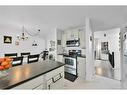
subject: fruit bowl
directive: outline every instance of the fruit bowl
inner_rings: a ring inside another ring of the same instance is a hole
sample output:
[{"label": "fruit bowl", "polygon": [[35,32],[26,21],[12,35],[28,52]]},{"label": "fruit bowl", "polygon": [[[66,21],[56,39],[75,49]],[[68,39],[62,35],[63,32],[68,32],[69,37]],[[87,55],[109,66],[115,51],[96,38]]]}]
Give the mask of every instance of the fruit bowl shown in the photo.
[{"label": "fruit bowl", "polygon": [[3,57],[5,58],[0,58],[0,77],[5,76],[9,75],[8,74],[9,69],[12,67],[12,59],[8,57]]}]

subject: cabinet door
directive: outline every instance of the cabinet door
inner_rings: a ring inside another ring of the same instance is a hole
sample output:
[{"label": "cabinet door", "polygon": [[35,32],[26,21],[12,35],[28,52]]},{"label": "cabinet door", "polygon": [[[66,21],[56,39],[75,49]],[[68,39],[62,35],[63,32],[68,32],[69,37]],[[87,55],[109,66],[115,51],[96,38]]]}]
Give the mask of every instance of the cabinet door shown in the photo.
[{"label": "cabinet door", "polygon": [[52,89],[56,90],[61,89],[61,91],[64,87],[64,80],[63,82],[64,79],[63,78],[57,81],[57,82],[50,85],[50,89]]},{"label": "cabinet door", "polygon": [[66,47],[66,41],[67,37],[66,39],[66,33],[63,33],[62,38],[62,46],[65,47]]},{"label": "cabinet door", "polygon": [[78,29],[76,29],[71,32],[73,36],[73,39],[75,39],[79,38],[79,33]]},{"label": "cabinet door", "polygon": [[64,66],[60,67],[57,69],[51,71],[45,74],[45,79],[48,80],[55,76],[56,75],[62,72],[64,72]]},{"label": "cabinet door", "polygon": [[27,89],[31,90],[35,88],[41,84],[43,83],[43,76],[42,76],[35,78],[24,83],[13,88],[11,89],[23,89],[21,90],[26,89]]},{"label": "cabinet door", "polygon": [[40,84],[40,85],[34,88],[33,90],[44,90],[45,88],[44,89],[44,84]]},{"label": "cabinet door", "polygon": [[84,58],[77,57],[79,58],[77,58],[78,64],[78,76],[84,79],[85,79],[86,71],[86,61],[85,63],[86,59]]},{"label": "cabinet door", "polygon": [[57,88],[62,89],[63,88],[63,84],[64,74],[64,66],[61,67],[50,72],[45,74],[46,90],[47,89],[59,89]]},{"label": "cabinet door", "polygon": [[66,31],[66,34],[67,40],[71,40],[72,38],[72,36],[71,31]]},{"label": "cabinet door", "polygon": [[83,31],[79,31],[80,44],[80,46],[83,50],[86,46],[84,45],[86,44],[85,39],[85,31],[81,30]]},{"label": "cabinet door", "polygon": [[[63,89],[64,85],[64,73],[63,72],[54,76],[50,79],[47,81],[47,89],[57,89],[55,90],[59,89]],[[61,74],[61,75],[60,76],[60,74]]]}]

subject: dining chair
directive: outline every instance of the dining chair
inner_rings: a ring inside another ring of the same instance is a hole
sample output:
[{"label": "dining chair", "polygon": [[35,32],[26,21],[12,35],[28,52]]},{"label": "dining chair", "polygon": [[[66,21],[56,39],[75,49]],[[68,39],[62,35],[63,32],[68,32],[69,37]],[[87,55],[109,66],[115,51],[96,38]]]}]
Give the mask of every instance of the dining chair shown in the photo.
[{"label": "dining chair", "polygon": [[25,57],[26,56],[30,55],[30,52],[24,52],[20,54],[22,55],[21,56]]},{"label": "dining chair", "polygon": [[5,54],[5,57],[17,57],[17,53],[7,53],[9,54]]},{"label": "dining chair", "polygon": [[29,55],[27,61],[28,65],[29,63],[38,62],[39,58],[39,54],[35,54],[37,55]]},{"label": "dining chair", "polygon": [[23,57],[22,56],[20,57],[13,57],[12,67],[13,65],[13,67],[16,66],[24,64],[23,63]]},{"label": "dining chair", "polygon": [[27,62],[28,57],[30,54],[30,52],[22,52],[21,55],[23,58],[23,62]]}]

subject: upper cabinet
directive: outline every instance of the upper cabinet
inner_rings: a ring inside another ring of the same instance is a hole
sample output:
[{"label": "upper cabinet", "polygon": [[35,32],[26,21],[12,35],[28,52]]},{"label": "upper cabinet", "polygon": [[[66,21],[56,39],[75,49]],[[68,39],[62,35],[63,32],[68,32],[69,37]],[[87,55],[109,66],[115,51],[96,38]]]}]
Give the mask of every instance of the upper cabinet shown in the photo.
[{"label": "upper cabinet", "polygon": [[66,43],[67,35],[64,31],[63,33],[62,36],[62,46],[65,47],[66,47]]},{"label": "upper cabinet", "polygon": [[73,29],[65,31],[66,35],[66,40],[73,40],[79,38],[79,31],[76,29]]},{"label": "upper cabinet", "polygon": [[77,39],[75,40],[79,39],[80,45],[78,46],[82,49],[85,49],[85,42],[86,44],[85,39],[85,27],[79,27],[81,28],[76,28],[67,30],[63,32],[62,37],[62,43],[63,47],[66,47],[66,41],[70,40],[74,40]]},{"label": "upper cabinet", "polygon": [[79,29],[79,34],[80,42],[80,46],[83,50],[84,49],[86,48],[85,44],[86,46],[85,33],[85,28],[81,28],[83,29]]}]

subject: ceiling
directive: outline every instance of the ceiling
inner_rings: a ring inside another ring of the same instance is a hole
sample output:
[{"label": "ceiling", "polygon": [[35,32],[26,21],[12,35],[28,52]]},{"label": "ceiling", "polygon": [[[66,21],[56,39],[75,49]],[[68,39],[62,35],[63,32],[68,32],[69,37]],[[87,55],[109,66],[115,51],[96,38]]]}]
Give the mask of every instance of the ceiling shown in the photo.
[{"label": "ceiling", "polygon": [[24,25],[29,30],[33,31],[40,29],[41,31],[41,36],[43,36],[52,31],[54,31],[55,28],[66,29],[70,27],[75,26],[85,25],[85,17],[87,17],[91,18],[91,20],[94,31],[100,31],[108,29],[120,27],[126,24],[127,20],[127,6],[0,6],[0,26],[7,26],[17,27],[21,28]]}]

